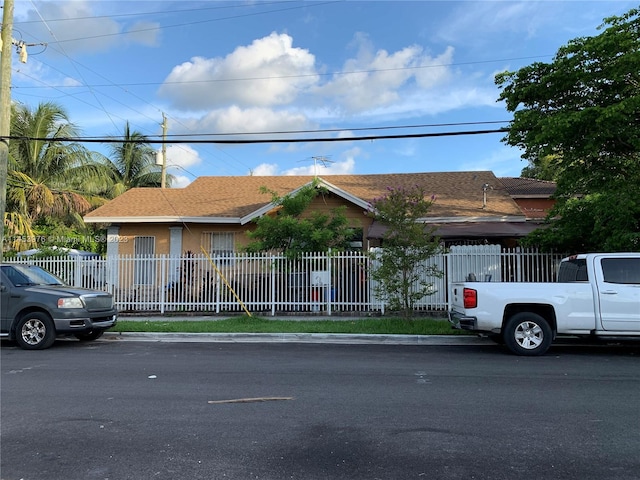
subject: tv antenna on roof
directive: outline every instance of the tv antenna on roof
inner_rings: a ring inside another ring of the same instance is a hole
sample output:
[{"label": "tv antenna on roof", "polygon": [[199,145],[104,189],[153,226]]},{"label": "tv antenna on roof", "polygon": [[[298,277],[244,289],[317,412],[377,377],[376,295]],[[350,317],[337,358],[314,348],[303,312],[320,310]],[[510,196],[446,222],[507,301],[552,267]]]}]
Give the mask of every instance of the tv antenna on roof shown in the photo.
[{"label": "tv antenna on roof", "polygon": [[313,156],[309,158],[314,161],[314,176],[318,177],[317,176],[317,167],[318,163],[319,163],[323,164],[321,165],[326,168],[328,164],[335,163],[329,158],[331,157],[323,156]]}]

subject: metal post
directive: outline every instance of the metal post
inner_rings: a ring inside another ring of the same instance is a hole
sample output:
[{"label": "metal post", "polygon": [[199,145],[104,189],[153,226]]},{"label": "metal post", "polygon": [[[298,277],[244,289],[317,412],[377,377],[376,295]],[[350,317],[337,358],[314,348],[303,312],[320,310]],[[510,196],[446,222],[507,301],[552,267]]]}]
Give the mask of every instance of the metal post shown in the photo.
[{"label": "metal post", "polygon": [[163,112],[163,121],[162,125],[163,135],[163,139],[161,151],[162,153],[161,187],[163,190],[166,186],[166,163],[167,165],[166,156],[166,144],[167,124],[166,117]]}]

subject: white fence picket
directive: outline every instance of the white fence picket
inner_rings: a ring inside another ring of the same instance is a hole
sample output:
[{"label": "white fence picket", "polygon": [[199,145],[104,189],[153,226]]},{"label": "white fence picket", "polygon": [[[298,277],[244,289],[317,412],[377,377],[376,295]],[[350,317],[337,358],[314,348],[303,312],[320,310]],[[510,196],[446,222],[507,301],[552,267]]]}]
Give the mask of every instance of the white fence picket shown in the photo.
[{"label": "white fence picket", "polygon": [[[245,308],[252,313],[275,315],[279,313],[321,313],[325,315],[376,312],[384,312],[384,303],[375,297],[370,273],[375,264],[365,252],[309,253],[294,261],[283,256],[267,254],[234,254],[209,258],[199,255],[171,256],[122,256],[106,259],[86,259],[70,257],[9,259],[10,262],[39,264],[73,286],[104,290],[113,293],[118,307],[122,312],[159,312],[242,313]],[[416,312],[446,311],[448,305],[448,284],[472,278],[476,281],[554,282],[558,265],[563,255],[539,253],[533,250],[505,250],[496,245],[451,247],[450,252],[429,259],[430,264],[435,263],[444,273],[443,278],[426,278],[422,280],[434,283],[434,292],[416,303]]]}]

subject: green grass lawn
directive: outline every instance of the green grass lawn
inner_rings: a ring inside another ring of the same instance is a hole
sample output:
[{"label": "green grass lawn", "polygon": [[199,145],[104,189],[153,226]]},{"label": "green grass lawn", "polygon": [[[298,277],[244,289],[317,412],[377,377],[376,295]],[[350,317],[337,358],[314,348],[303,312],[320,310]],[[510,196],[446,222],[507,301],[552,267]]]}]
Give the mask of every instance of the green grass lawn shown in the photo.
[{"label": "green grass lawn", "polygon": [[257,317],[242,316],[224,319],[207,321],[172,320],[166,321],[135,321],[120,319],[116,325],[109,331],[122,332],[165,332],[198,333],[333,333],[356,334],[397,334],[438,335],[469,334],[466,332],[452,329],[448,321],[441,319],[417,319],[407,320],[396,318],[359,319],[347,320],[274,320]]}]

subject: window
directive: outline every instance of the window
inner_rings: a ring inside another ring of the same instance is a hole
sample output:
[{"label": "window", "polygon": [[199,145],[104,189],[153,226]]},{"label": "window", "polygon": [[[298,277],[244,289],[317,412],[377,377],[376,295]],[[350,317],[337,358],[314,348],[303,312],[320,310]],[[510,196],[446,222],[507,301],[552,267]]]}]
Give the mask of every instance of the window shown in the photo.
[{"label": "window", "polygon": [[137,285],[151,285],[155,283],[156,271],[156,267],[154,255],[155,253],[155,237],[149,236],[140,236],[134,238],[134,255],[135,259],[134,266],[134,283]]},{"label": "window", "polygon": [[363,228],[354,228],[352,236],[349,239],[349,249],[355,250],[357,251],[362,250],[363,246]]},{"label": "window", "polygon": [[640,258],[604,258],[601,262],[602,269],[605,282],[619,284],[640,284]]},{"label": "window", "polygon": [[234,233],[227,232],[223,233],[204,232],[203,234],[202,243],[205,248],[212,257],[217,256],[231,256],[234,252]]},{"label": "window", "polygon": [[558,275],[558,283],[565,283],[583,281],[588,281],[587,267],[585,259],[573,259],[561,263]]}]

